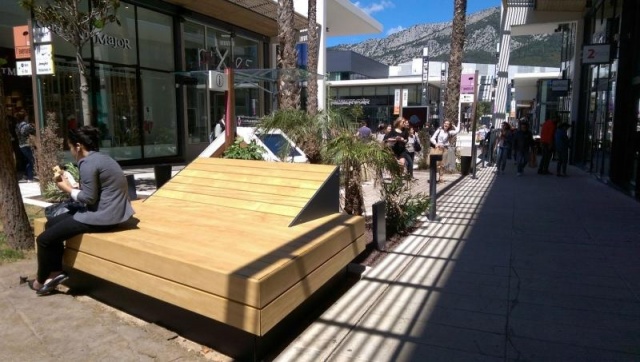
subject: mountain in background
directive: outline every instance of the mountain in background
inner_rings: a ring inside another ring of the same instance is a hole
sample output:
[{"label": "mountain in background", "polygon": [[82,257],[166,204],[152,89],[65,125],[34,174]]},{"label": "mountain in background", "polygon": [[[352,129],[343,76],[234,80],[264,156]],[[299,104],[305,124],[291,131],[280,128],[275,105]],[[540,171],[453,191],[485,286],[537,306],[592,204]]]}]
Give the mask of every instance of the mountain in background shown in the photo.
[{"label": "mountain in background", "polygon": [[[354,44],[342,44],[329,48],[336,50],[350,50],[376,60],[387,65],[396,65],[422,57],[422,48],[428,47],[431,60],[436,61],[448,61],[450,50],[450,39],[452,28],[452,22],[428,23],[416,25],[381,39],[372,39]],[[495,54],[500,30],[500,8],[494,7],[467,15],[466,36],[464,62],[471,63],[492,64],[496,62]],[[521,65],[559,67],[562,38],[561,33],[512,37],[510,65]]]}]

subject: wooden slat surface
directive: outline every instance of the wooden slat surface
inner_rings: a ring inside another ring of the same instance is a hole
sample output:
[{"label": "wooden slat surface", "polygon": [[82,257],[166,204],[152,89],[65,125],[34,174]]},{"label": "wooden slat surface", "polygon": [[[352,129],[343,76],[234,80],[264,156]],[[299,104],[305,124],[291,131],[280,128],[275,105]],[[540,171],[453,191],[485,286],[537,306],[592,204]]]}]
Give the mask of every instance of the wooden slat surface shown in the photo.
[{"label": "wooden slat surface", "polygon": [[309,197],[301,197],[289,195],[277,195],[264,193],[259,190],[252,190],[248,191],[240,190],[216,188],[209,186],[205,186],[173,182],[166,185],[161,189],[184,192],[188,192],[196,195],[211,196],[221,198],[251,202],[258,202],[275,205],[280,205],[291,206],[301,208],[308,202]]},{"label": "wooden slat surface", "polygon": [[[139,223],[136,228],[105,233],[82,235],[67,241],[66,262],[86,272],[256,334],[265,333],[364,249],[364,219],[337,213],[290,227],[291,220],[305,207],[328,178],[336,171],[336,167],[202,158],[194,161],[145,201],[134,206]],[[43,222],[36,222],[36,230],[42,231]]]},{"label": "wooden slat surface", "polygon": [[316,269],[261,310],[261,335],[265,334],[322,286],[362,252],[364,251],[366,244],[366,240],[363,235],[353,243],[349,245]]},{"label": "wooden slat surface", "polygon": [[180,307],[219,321],[256,335],[260,335],[260,317],[258,309],[223,298],[180,284],[158,277],[80,252],[69,250],[64,255],[65,264],[70,265],[77,269],[141,293]]},{"label": "wooden slat surface", "polygon": [[171,179],[172,183],[204,186],[232,191],[249,191],[258,192],[269,195],[284,195],[310,198],[315,194],[316,190],[314,189],[310,189],[286,186],[278,186],[232,181],[215,180],[209,178],[187,177],[181,174],[178,174]]},{"label": "wooden slat surface", "polygon": [[[205,233],[207,227],[197,227],[187,233],[168,222],[158,222],[148,226],[141,222],[138,229],[107,233],[83,235],[81,244],[77,237],[68,242],[68,247],[171,280],[196,287],[205,291],[256,307],[264,306],[345,246],[349,244],[364,232],[364,225],[355,218],[351,220],[339,218],[319,229],[290,240],[270,231],[265,231],[262,236],[248,228],[242,231],[247,238],[237,238],[219,237],[225,234],[223,230],[216,234]],[[241,235],[240,229],[236,229],[235,234]],[[226,230],[234,235],[234,230]]]}]

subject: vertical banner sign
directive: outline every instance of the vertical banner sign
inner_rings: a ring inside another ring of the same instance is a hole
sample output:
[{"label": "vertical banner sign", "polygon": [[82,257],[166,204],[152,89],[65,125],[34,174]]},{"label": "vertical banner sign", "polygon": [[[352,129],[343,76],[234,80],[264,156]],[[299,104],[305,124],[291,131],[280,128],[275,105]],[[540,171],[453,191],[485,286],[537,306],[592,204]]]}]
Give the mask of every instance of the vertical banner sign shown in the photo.
[{"label": "vertical banner sign", "polygon": [[16,59],[29,59],[31,55],[30,52],[29,33],[27,24],[23,26],[15,26],[13,29],[15,56]]},{"label": "vertical banner sign", "polygon": [[402,92],[402,107],[407,107],[408,103],[408,89],[403,89]]},{"label": "vertical banner sign", "polygon": [[400,114],[401,94],[401,90],[399,89],[395,89],[394,94],[394,106],[393,113],[394,115],[398,115]]},{"label": "vertical banner sign", "polygon": [[461,77],[461,81],[460,94],[474,94],[475,74],[462,74]]},{"label": "vertical banner sign", "polygon": [[421,105],[428,105],[429,101],[428,87],[429,69],[429,53],[428,48],[424,47],[423,50],[423,57],[422,80],[422,94]]}]

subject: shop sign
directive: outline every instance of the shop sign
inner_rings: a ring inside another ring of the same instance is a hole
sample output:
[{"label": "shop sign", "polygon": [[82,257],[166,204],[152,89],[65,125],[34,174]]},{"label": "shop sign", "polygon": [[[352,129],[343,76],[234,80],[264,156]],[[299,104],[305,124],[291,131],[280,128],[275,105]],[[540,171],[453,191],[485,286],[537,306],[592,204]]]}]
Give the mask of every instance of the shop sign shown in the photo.
[{"label": "shop sign", "polygon": [[462,74],[461,77],[461,82],[460,93],[463,94],[474,94],[475,84],[475,74]]},{"label": "shop sign", "polygon": [[583,64],[595,64],[610,63],[611,59],[610,57],[611,49],[611,44],[596,44],[594,45],[584,45],[582,51],[582,60]]},{"label": "shop sign", "polygon": [[345,106],[360,105],[365,106],[370,104],[370,99],[365,98],[361,98],[359,99],[334,99],[331,101],[331,105],[336,106]]},{"label": "shop sign", "polygon": [[401,94],[401,90],[399,89],[395,89],[394,94],[394,105],[393,114],[400,114]]},{"label": "shop sign", "polygon": [[209,89],[212,91],[217,91],[219,92],[228,91],[229,87],[228,86],[228,78],[226,74],[222,72],[213,71],[209,71]]},{"label": "shop sign", "polygon": [[567,79],[558,79],[556,80],[552,80],[551,83],[551,90],[555,92],[555,91],[560,92],[567,92],[569,89],[569,80]]},{"label": "shop sign", "polygon": [[402,105],[403,107],[407,107],[408,105],[408,89],[403,89],[402,94]]},{"label": "shop sign", "polygon": [[460,94],[460,103],[473,103],[474,101],[474,94]]},{"label": "shop sign", "polygon": [[50,44],[37,45],[35,50],[36,74],[40,75],[45,74],[54,74],[53,46]]},{"label": "shop sign", "polygon": [[31,61],[17,61],[16,64],[16,71],[18,76],[31,76],[32,74]]},{"label": "shop sign", "polygon": [[30,51],[29,32],[27,24],[22,26],[17,26],[13,27],[14,46],[16,59],[28,59],[31,55]]},{"label": "shop sign", "polygon": [[131,49],[130,39],[124,38],[119,38],[102,33],[97,33],[93,38],[93,42],[98,45],[106,45],[110,46],[114,48]]}]

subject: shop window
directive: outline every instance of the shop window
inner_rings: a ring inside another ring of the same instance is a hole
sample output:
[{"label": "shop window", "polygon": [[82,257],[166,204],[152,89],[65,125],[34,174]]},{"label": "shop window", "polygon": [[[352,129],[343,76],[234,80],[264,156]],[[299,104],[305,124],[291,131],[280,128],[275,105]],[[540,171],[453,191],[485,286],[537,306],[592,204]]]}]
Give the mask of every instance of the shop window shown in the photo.
[{"label": "shop window", "polygon": [[353,96],[363,96],[362,87],[352,87],[350,91],[350,95]]},{"label": "shop window", "polygon": [[260,65],[258,55],[258,42],[253,40],[237,36],[234,38],[233,53],[233,63],[235,69],[246,69],[261,68]]},{"label": "shop window", "polygon": [[118,18],[121,24],[113,23],[107,24],[102,31],[93,38],[93,42],[94,60],[99,61],[130,65],[135,65],[138,63],[137,56],[136,31],[135,7],[123,3],[118,10]]},{"label": "shop window", "polygon": [[146,158],[177,155],[177,124],[175,96],[174,76],[168,73],[149,71],[141,71],[143,119],[142,128],[144,143],[144,154]]},{"label": "shop window", "polygon": [[199,24],[188,22],[184,24],[184,46],[186,70],[189,71],[195,71],[207,69],[200,56],[200,51],[205,48],[205,27]]},{"label": "shop window", "polygon": [[234,63],[232,51],[234,40],[228,32],[221,31],[207,26],[206,41],[206,48],[200,50],[200,61],[206,65],[205,70],[221,70],[234,67]]},{"label": "shop window", "polygon": [[174,71],[174,64],[173,27],[172,18],[169,16],[138,7],[138,34],[140,61],[140,66],[154,69],[170,71]]},{"label": "shop window", "polygon": [[141,138],[141,130],[138,118],[138,95],[135,69],[126,67],[115,67],[110,65],[98,64],[95,73],[97,78],[94,82],[99,88],[93,94],[96,107],[97,125],[101,132],[102,139],[100,148],[117,160],[137,159],[141,158],[140,142]]}]

